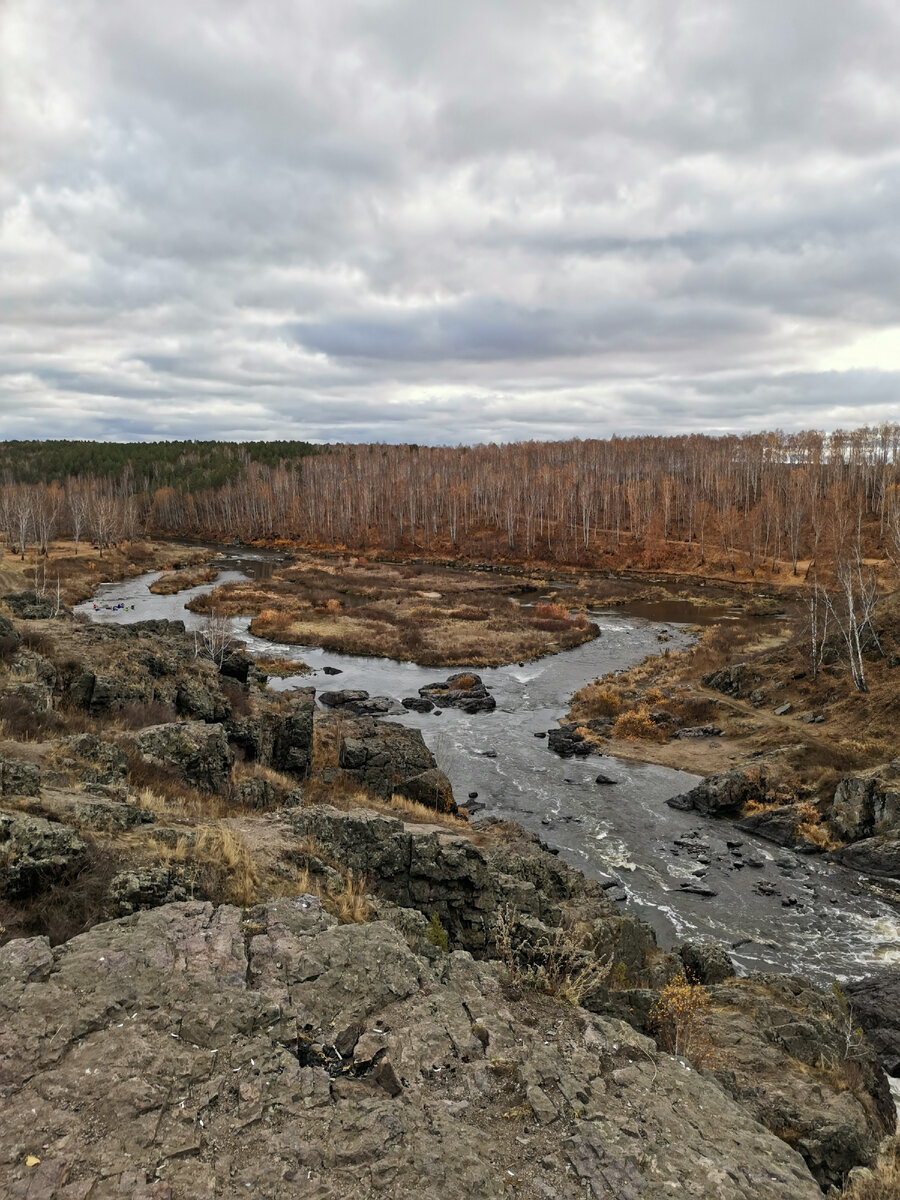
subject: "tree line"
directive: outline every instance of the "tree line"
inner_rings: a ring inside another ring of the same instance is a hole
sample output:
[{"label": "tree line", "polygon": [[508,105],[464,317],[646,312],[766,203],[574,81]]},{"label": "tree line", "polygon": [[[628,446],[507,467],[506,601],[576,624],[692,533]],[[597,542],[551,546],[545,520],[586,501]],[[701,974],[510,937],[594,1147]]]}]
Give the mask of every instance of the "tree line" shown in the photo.
[{"label": "tree line", "polygon": [[[98,548],[142,534],[225,540],[285,540],[312,547],[370,549],[599,565],[608,557],[653,567],[680,553],[700,566],[711,560],[727,569],[798,572],[800,563],[815,565],[856,545],[862,558],[896,556],[900,507],[900,424],[842,432],[768,433],[719,437],[692,435],[429,448],[407,445],[341,445],[315,449],[304,443],[168,443],[121,445],[61,442],[0,444],[44,448],[13,469],[0,467],[0,520],[9,548],[33,542],[44,552],[53,536],[89,537]],[[85,470],[54,474],[74,446]],[[92,448],[107,456],[93,470]]]}]

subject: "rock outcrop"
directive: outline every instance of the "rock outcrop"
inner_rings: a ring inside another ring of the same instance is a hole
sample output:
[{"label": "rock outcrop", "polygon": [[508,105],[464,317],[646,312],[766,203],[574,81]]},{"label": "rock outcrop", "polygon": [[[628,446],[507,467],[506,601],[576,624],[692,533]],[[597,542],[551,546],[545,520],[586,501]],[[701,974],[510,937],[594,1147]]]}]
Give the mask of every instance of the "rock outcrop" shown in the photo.
[{"label": "rock outcrop", "polygon": [[35,816],[20,813],[0,812],[0,893],[12,900],[22,900],[72,876],[85,862],[87,855],[87,845],[70,826]]},{"label": "rock outcrop", "polygon": [[669,807],[685,811],[694,810],[708,816],[733,816],[739,813],[747,803],[764,801],[766,796],[764,784],[758,780],[752,780],[742,769],[736,768],[722,774],[709,776],[688,792],[672,797],[666,802]]},{"label": "rock outcrop", "polygon": [[198,722],[174,722],[149,727],[128,736],[124,741],[138,756],[155,765],[176,771],[187,785],[211,792],[222,792],[226,787],[233,757],[223,725]]},{"label": "rock outcrop", "polygon": [[851,1007],[852,1019],[864,1029],[881,1061],[884,1070],[891,1076],[900,1077],[900,967],[893,967],[882,971],[875,975],[845,984],[844,989]]},{"label": "rock outcrop", "polygon": [[456,808],[450,783],[445,774],[438,769],[436,761],[425,743],[420,731],[392,722],[377,721],[371,718],[360,718],[343,726],[340,740],[338,761],[340,768],[362,787],[378,797],[389,798],[395,791],[441,811],[455,813]]},{"label": "rock outcrop", "polygon": [[0,1131],[0,1189],[11,1198],[131,1196],[148,1200],[192,1200],[199,1196],[348,1200],[362,1194],[404,1200],[499,1200],[514,1193],[524,1200],[582,1200],[585,1195],[664,1200],[676,1194],[722,1200],[814,1200],[822,1195],[799,1154],[764,1128],[714,1082],[666,1055],[626,1024],[538,1000],[517,1002],[506,997],[497,964],[479,963],[459,951],[431,962],[414,954],[391,925],[339,926],[309,897],[241,910],[195,902],[173,904],[100,926],[53,951],[43,938],[20,940],[0,948],[0,1088],[5,1116]]}]

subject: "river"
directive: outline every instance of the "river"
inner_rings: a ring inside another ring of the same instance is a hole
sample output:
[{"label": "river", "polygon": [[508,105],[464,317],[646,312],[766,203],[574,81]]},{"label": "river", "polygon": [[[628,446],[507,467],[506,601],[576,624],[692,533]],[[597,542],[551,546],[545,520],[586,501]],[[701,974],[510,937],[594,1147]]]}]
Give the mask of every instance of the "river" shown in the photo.
[{"label": "river", "polygon": [[[391,718],[419,728],[449,777],[460,804],[474,791],[483,814],[518,821],[587,875],[609,883],[609,894],[627,910],[650,923],[665,949],[686,938],[712,938],[727,945],[739,971],[770,970],[798,973],[824,982],[861,976],[878,964],[900,961],[900,913],[872,893],[860,876],[813,856],[800,856],[735,830],[731,824],[668,808],[666,799],[693,786],[697,778],[679,771],[594,755],[585,760],[561,760],[538,735],[555,726],[573,692],[608,671],[627,668],[660,648],[657,634],[667,632],[673,650],[691,643],[685,625],[637,615],[627,609],[591,613],[601,629],[600,639],[537,661],[479,671],[498,703],[494,713],[467,715],[448,708],[441,715],[408,713]],[[452,672],[379,658],[343,655],[313,647],[278,645],[247,634],[247,619],[235,619],[234,628],[251,653],[268,653],[304,661],[316,674],[271,681],[273,689],[315,685],[317,689],[358,688],[399,699]],[[184,608],[190,598],[226,581],[270,572],[272,556],[237,551],[224,557],[218,581],[167,597],[148,591],[158,572],[101,587],[78,610],[99,622],[156,618],[183,619],[189,629],[204,621]],[[683,889],[699,884],[717,894],[705,897]],[[596,784],[599,772],[616,780],[613,786]],[[342,672],[333,678],[321,671],[327,665]],[[128,612],[107,606],[127,604]]]}]

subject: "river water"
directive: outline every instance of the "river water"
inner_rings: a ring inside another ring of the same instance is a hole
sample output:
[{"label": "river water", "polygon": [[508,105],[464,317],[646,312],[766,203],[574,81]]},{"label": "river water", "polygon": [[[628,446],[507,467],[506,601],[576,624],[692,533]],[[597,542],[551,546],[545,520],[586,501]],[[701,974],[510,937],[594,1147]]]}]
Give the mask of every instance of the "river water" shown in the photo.
[{"label": "river water", "polygon": [[[448,708],[439,715],[407,713],[390,718],[420,728],[463,805],[473,791],[485,814],[515,820],[538,835],[572,865],[610,885],[608,893],[628,911],[651,923],[665,949],[686,938],[712,938],[727,945],[738,970],[775,970],[803,974],[823,982],[862,976],[878,964],[900,961],[900,914],[874,894],[860,877],[817,857],[800,856],[735,830],[731,824],[668,808],[666,799],[693,786],[698,778],[674,770],[594,755],[585,760],[560,760],[536,734],[548,731],[566,711],[571,693],[608,671],[623,669],[660,650],[658,634],[667,633],[669,648],[678,649],[692,640],[685,626],[619,610],[591,614],[602,630],[600,639],[537,661],[479,671],[498,703],[494,713],[467,715]],[[315,685],[319,691],[356,687],[399,700],[452,672],[450,668],[427,668],[380,658],[343,655],[313,647],[274,644],[247,634],[247,619],[235,619],[234,628],[251,653],[272,653],[306,662],[316,674],[271,681],[274,689]],[[126,622],[151,618],[183,619],[189,629],[203,623],[184,606],[194,596],[226,581],[269,572],[272,556],[236,552],[220,560],[223,568],[217,582],[165,597],[148,592],[158,572],[102,587],[78,609],[94,620]],[[698,884],[717,894],[704,897],[684,889]],[[617,781],[612,786],[595,783],[599,772]],[[339,669],[337,677],[321,673],[325,665]]]}]

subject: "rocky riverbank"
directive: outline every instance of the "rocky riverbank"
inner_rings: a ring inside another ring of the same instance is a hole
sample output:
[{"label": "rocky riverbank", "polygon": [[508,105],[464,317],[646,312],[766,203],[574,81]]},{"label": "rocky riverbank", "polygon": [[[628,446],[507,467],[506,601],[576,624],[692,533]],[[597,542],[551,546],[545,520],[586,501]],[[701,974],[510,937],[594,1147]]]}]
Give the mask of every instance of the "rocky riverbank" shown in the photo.
[{"label": "rocky riverbank", "polygon": [[[237,648],[211,662],[177,622],[93,627],[64,618],[6,620],[0,679],[0,923],[6,927],[0,952],[1,1179],[5,1195],[92,1199],[123,1194],[176,1200],[200,1195],[344,1198],[356,1195],[578,1197],[585,1195],[800,1198],[842,1189],[852,1171],[872,1163],[896,1119],[883,1072],[843,995],[783,975],[737,978],[724,950],[692,942],[663,953],[649,928],[517,825],[466,819],[419,732],[366,712],[318,708],[313,688],[273,694],[252,660]],[[437,702],[482,700],[476,680],[438,684]]]}]

